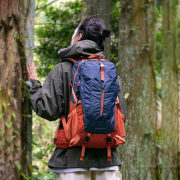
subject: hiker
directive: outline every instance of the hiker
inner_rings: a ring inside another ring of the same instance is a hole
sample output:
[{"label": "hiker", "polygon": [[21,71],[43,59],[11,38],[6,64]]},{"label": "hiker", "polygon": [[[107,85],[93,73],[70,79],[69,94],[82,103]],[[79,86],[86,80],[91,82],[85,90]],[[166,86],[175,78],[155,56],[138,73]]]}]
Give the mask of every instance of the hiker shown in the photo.
[{"label": "hiker", "polygon": [[[71,46],[62,49],[58,52],[60,59],[68,58],[69,60],[64,60],[57,64],[50,72],[42,85],[37,79],[35,68],[33,61],[29,62],[27,67],[29,79],[32,83],[32,86],[29,90],[31,103],[37,115],[50,121],[56,120],[63,116],[66,120],[70,110],[70,101],[72,97],[70,84],[72,84],[72,71],[74,64],[71,60],[84,59],[91,57],[105,58],[103,54],[105,37],[111,37],[112,31],[110,30],[106,30],[104,23],[100,20],[91,17],[83,20],[74,31],[71,42]],[[80,160],[82,153],[82,147],[78,146],[74,146],[76,147],[62,149],[56,147],[48,163],[48,167],[52,169],[52,172],[57,173],[57,180],[103,180],[121,180],[122,178],[118,167],[121,166],[121,160],[117,148],[111,148],[110,161],[107,160],[107,148],[102,149],[86,148],[83,160]],[[118,99],[122,113],[126,118],[126,108],[123,93],[122,84],[119,75],[117,83],[118,87]],[[61,121],[56,131],[63,129],[63,125]]]}]

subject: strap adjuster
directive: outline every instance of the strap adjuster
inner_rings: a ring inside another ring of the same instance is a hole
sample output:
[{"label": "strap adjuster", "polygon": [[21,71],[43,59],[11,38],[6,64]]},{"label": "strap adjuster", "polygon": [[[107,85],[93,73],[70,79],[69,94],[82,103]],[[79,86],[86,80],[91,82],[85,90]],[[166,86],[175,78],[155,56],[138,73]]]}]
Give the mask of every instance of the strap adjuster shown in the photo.
[{"label": "strap adjuster", "polygon": [[104,64],[102,62],[100,63],[101,69],[103,69],[104,71],[105,67]]}]

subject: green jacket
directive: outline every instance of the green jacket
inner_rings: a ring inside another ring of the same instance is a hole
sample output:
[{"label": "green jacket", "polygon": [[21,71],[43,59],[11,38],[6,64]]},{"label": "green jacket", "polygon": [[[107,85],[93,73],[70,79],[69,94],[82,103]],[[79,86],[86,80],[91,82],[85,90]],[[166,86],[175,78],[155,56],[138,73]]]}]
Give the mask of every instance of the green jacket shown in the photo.
[{"label": "green jacket", "polygon": [[[69,111],[70,93],[70,83],[72,72],[73,63],[69,61],[64,61],[57,64],[50,72],[45,80],[43,85],[37,80],[31,80],[32,86],[29,90],[30,97],[31,103],[37,115],[50,121],[56,120],[60,118],[61,114],[63,114],[67,117]],[[84,161],[80,161],[81,147],[75,147],[68,149],[62,149],[56,148],[51,157],[48,166],[51,168],[60,168],[93,167],[97,167],[97,168],[113,166],[120,166],[121,162],[119,154],[117,149],[112,149],[112,161],[108,162],[107,159],[107,149],[86,149]],[[78,42],[71,46],[67,48],[61,49],[58,53],[60,58],[77,58],[81,56],[88,56],[92,54],[97,54],[103,57],[103,53],[99,48],[95,42],[88,40],[84,40]],[[123,95],[121,79],[119,78],[118,84],[119,90],[119,99],[122,111],[122,112],[126,118],[126,108]]]}]

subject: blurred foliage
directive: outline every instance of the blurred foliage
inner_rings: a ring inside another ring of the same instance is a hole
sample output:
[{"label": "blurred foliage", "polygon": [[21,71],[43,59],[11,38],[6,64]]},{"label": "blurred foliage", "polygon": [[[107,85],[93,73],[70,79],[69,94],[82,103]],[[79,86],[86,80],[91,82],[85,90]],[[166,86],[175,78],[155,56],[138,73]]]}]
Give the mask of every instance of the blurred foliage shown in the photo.
[{"label": "blurred foliage", "polygon": [[119,0],[114,0],[112,1],[111,2],[111,28],[114,34],[114,37],[112,37],[111,42],[111,61],[115,63],[116,65],[118,62],[118,54],[119,38],[119,18],[121,10],[121,5]]},{"label": "blurred foliage", "polygon": [[37,71],[38,76],[42,77],[46,77],[47,75],[54,66],[60,62],[60,60],[58,56],[58,50],[69,46],[71,41],[71,38],[77,26],[80,22],[80,18],[79,17],[81,13],[82,6],[82,2],[78,1],[73,1],[62,3],[64,2],[61,2],[59,7],[51,5],[45,7],[41,13],[42,14],[35,14],[36,17],[41,17],[40,21],[39,18],[35,18],[39,20],[34,21],[37,24],[42,24],[38,26],[36,24],[35,29],[35,41],[37,45],[36,51],[35,52],[37,56],[37,60],[35,60],[35,64],[39,64],[39,68],[38,66]]},{"label": "blurred foliage", "polygon": [[[70,44],[71,38],[73,34],[75,29],[80,22],[80,18],[82,11],[82,2],[77,0],[76,1],[61,3],[60,7],[56,7],[51,5],[43,9],[40,14],[36,13],[35,15],[37,20],[34,22],[38,24],[43,24],[35,27],[35,37],[36,49],[35,53],[37,57],[37,60],[35,60],[35,64],[38,66],[37,71],[38,76],[42,77],[46,77],[50,71],[56,64],[60,62],[58,55],[58,50],[62,48],[68,47]],[[118,32],[119,24],[120,6],[120,2],[117,0],[112,1],[112,5],[111,24],[113,24],[112,29],[115,35],[112,39],[111,44],[111,59],[115,64],[118,60],[118,48],[119,40]],[[42,3],[41,6],[45,6]],[[39,10],[36,11],[39,12]]]}]

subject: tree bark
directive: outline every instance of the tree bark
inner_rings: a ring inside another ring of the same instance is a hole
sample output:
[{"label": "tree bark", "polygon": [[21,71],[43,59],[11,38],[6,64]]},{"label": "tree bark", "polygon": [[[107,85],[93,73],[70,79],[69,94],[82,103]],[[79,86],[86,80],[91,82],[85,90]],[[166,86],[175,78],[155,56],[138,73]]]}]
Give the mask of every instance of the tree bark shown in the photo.
[{"label": "tree bark", "polygon": [[[111,15],[111,0],[84,0],[83,8],[84,8],[85,13],[86,17],[94,16],[92,17],[103,20],[104,23],[106,27],[106,29],[111,29],[110,19]],[[111,40],[109,36],[108,38],[106,38],[104,46],[104,54],[106,58],[110,60],[111,54],[110,48],[110,44]]]},{"label": "tree bark", "polygon": [[24,179],[23,176],[30,176],[32,168],[31,163],[31,129],[32,119],[30,115],[31,113],[29,100],[26,95],[27,91],[27,86],[25,82],[28,78],[26,67],[27,62],[33,54],[31,48],[33,48],[33,30],[34,22],[33,17],[35,5],[35,0],[0,0],[0,180],[17,180]]},{"label": "tree bark", "polygon": [[163,0],[162,3],[162,61],[162,74],[161,72],[162,78],[162,149],[161,154],[162,160],[161,169],[162,173],[161,175],[161,179],[165,179],[169,180],[171,179],[176,180],[180,178],[180,175],[178,178],[178,119],[178,65],[177,67],[178,59],[177,57],[179,49],[177,49],[177,42],[178,44],[177,37],[177,0],[170,0],[172,1]]},{"label": "tree bark", "polygon": [[157,179],[156,146],[156,95],[156,87],[154,67],[155,53],[155,27],[156,5],[156,0],[149,1],[143,0],[135,1],[137,0],[121,0],[121,9],[119,33],[120,37],[119,52],[119,73],[123,83],[124,90],[124,94],[129,95],[126,101],[127,109],[127,119],[125,124],[126,130],[126,145],[120,147],[120,153],[122,160],[122,166],[121,171],[123,176],[123,180],[127,180],[131,179],[136,180],[153,179]]}]

